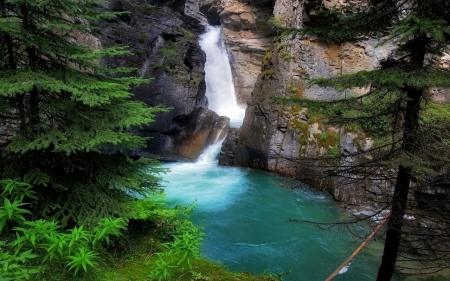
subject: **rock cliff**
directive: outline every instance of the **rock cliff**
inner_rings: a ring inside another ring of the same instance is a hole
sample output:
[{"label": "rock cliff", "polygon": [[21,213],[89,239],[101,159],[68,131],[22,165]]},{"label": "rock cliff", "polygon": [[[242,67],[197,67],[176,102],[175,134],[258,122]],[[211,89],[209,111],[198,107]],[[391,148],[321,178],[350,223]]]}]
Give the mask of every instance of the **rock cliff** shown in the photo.
[{"label": "rock cliff", "polygon": [[228,118],[218,116],[214,112],[206,110],[208,103],[205,93],[204,69],[205,57],[197,42],[197,36],[203,32],[206,22],[192,3],[178,0],[164,1],[153,0],[149,1],[137,0],[112,0],[104,7],[117,12],[128,12],[115,19],[101,24],[101,41],[104,46],[128,45],[133,54],[124,58],[105,60],[106,64],[113,67],[127,66],[138,69],[132,74],[145,78],[151,78],[150,83],[137,86],[133,90],[135,98],[151,106],[161,105],[172,108],[169,112],[157,114],[155,121],[145,128],[135,129],[143,136],[151,137],[146,148],[134,152],[141,156],[156,157],[168,160],[195,160],[203,149],[205,144],[209,143],[219,134],[217,122],[226,133]]},{"label": "rock cliff", "polygon": [[[316,24],[323,20],[316,9],[322,5],[330,9],[350,1],[320,1],[286,0],[268,1],[260,5],[250,1],[228,0],[230,1],[205,1],[203,10],[210,11],[212,20],[216,14],[223,24],[225,41],[230,51],[230,58],[243,57],[241,47],[248,43],[249,32],[265,37],[254,59],[261,60],[253,63],[254,70],[246,72],[256,83],[251,92],[243,125],[236,137],[232,135],[232,140],[226,142],[220,158],[221,164],[243,166],[272,171],[287,176],[301,178],[311,178],[312,170],[297,161],[302,156],[312,157],[360,149],[369,149],[373,140],[360,132],[347,132],[340,128],[327,126],[319,122],[320,118],[306,108],[299,106],[278,105],[271,97],[289,97],[294,96],[320,100],[331,100],[339,98],[342,94],[333,89],[307,85],[307,78],[328,77],[359,71],[374,69],[380,66],[380,61],[389,55],[395,47],[389,45],[377,46],[378,41],[370,38],[356,43],[345,43],[339,44],[318,38],[302,38],[293,36],[277,37],[269,26],[260,24],[254,18],[266,19],[273,17],[281,24],[293,27]],[[340,186],[328,190],[336,199],[349,204],[360,204],[362,196],[357,188]],[[235,70],[235,75],[239,76],[238,68],[252,69],[247,61],[253,59],[247,56],[244,60],[231,60],[231,64],[246,62],[240,66],[232,66]],[[364,93],[365,89],[355,89],[352,94]],[[229,143],[236,143],[236,147],[231,147]],[[234,56],[233,50],[241,53]],[[243,33],[245,38],[239,39]],[[246,24],[250,22],[255,25]]]},{"label": "rock cliff", "polygon": [[[260,2],[239,0],[208,1],[204,0],[202,6],[205,13],[213,20],[220,20],[224,28],[225,41],[229,49],[230,55],[232,64],[245,64],[233,67],[236,77],[236,88],[240,87],[239,80],[256,81],[255,86],[251,91],[243,126],[225,142],[220,158],[220,163],[226,165],[236,165],[267,170],[291,177],[313,180],[318,169],[310,168],[318,163],[305,163],[301,158],[305,156],[312,158],[319,156],[347,155],[352,152],[362,152],[370,149],[374,141],[371,137],[360,131],[353,131],[324,124],[319,113],[298,105],[292,106],[276,103],[273,98],[297,97],[323,101],[338,99],[347,94],[358,95],[365,93],[367,89],[353,89],[349,92],[342,93],[333,89],[308,85],[308,78],[331,77],[363,70],[372,70],[380,67],[382,61],[392,54],[396,46],[392,44],[379,45],[377,39],[368,37],[358,42],[335,43],[323,38],[273,35],[270,28],[255,19],[272,18],[273,23],[298,28],[307,25],[311,26],[318,25],[329,19],[319,12],[324,8],[331,9],[349,5],[355,9],[364,8],[365,1],[353,0],[281,0]],[[360,186],[337,182],[326,184],[327,190],[336,200],[353,205],[363,205],[366,196],[391,189],[390,184],[377,182],[375,187],[373,183],[362,181]],[[246,39],[256,35],[264,37],[253,58],[245,54],[244,47],[250,44]],[[436,88],[429,91],[429,99],[435,102],[449,102],[449,89]],[[441,60],[442,67],[448,66],[449,59],[447,54]],[[258,59],[262,57],[261,61],[249,63],[250,59]],[[358,161],[358,158],[349,158],[342,161]],[[318,186],[319,182],[312,181],[312,186]],[[246,74],[248,78],[239,78]],[[265,53],[261,54],[264,45]],[[266,42],[270,42],[268,48]]]}]

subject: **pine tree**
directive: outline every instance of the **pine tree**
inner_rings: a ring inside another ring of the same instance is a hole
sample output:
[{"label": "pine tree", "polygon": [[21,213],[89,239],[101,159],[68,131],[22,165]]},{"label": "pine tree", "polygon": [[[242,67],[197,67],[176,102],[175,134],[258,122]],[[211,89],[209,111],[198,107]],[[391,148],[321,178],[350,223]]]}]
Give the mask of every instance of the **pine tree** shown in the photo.
[{"label": "pine tree", "polygon": [[[344,155],[338,165],[327,169],[325,162],[320,162],[325,173],[348,183],[366,180],[376,184],[382,180],[392,184],[394,189],[387,202],[390,212],[383,256],[379,270],[377,280],[390,280],[398,260],[408,259],[421,262],[423,274],[435,272],[448,267],[449,241],[447,234],[450,227],[449,188],[450,156],[449,106],[430,103],[426,98],[426,92],[433,87],[450,87],[450,73],[448,69],[439,67],[438,59],[449,50],[450,36],[450,1],[440,0],[404,0],[398,1],[372,0],[367,2],[369,8],[363,11],[355,11],[355,7],[344,7],[339,10],[323,10],[329,19],[318,26],[310,26],[295,30],[285,30],[284,35],[299,34],[304,36],[315,35],[337,42],[357,41],[369,36],[379,39],[382,44],[393,40],[397,46],[395,53],[383,63],[380,69],[335,77],[318,79],[311,83],[348,92],[354,87],[368,87],[369,91],[363,95],[348,97],[326,104],[329,123],[345,125],[356,125],[378,138],[378,145],[366,152],[368,157],[356,163],[344,160],[356,155]],[[300,100],[312,107],[322,108],[325,103],[316,103]],[[407,212],[416,217],[416,223],[405,219]],[[423,191],[440,189],[435,196]],[[412,255],[405,255],[407,250],[412,250]]]},{"label": "pine tree", "polygon": [[127,202],[133,199],[128,194],[145,194],[159,188],[157,173],[163,171],[153,159],[132,159],[126,155],[147,143],[146,139],[132,133],[133,129],[151,122],[157,112],[166,110],[160,107],[151,108],[142,103],[134,101],[130,92],[132,85],[149,81],[133,77],[123,77],[130,69],[108,69],[102,66],[101,57],[129,54],[125,47],[103,49],[80,42],[79,38],[95,39],[89,23],[114,17],[113,13],[101,12],[98,0],[63,1],[59,0],[0,0],[0,178],[9,178],[22,180],[33,185],[39,197],[37,205],[33,206],[34,216],[61,220],[63,225],[94,225],[99,218],[106,216],[118,216],[127,212]]}]

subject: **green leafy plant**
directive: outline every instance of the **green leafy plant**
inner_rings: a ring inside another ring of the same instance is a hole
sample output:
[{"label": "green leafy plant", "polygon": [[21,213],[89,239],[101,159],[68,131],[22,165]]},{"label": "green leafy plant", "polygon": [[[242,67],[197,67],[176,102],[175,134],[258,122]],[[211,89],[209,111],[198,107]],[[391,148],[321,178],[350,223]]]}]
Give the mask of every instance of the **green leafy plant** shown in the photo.
[{"label": "green leafy plant", "polygon": [[66,267],[76,275],[82,268],[84,272],[96,264],[99,254],[96,250],[101,250],[103,242],[110,246],[113,237],[120,237],[127,228],[127,222],[121,218],[104,218],[99,221],[98,225],[91,230],[87,230],[82,226],[77,226],[64,231],[57,221],[47,221],[43,219],[35,220],[30,219],[31,212],[26,209],[30,203],[21,203],[25,200],[33,201],[35,197],[28,184],[13,180],[0,180],[1,190],[0,219],[2,230],[0,236],[4,241],[0,241],[0,280],[16,280],[29,279],[31,275],[45,271],[44,262],[65,263]]},{"label": "green leafy plant", "polygon": [[99,254],[95,252],[90,250],[86,250],[86,249],[82,247],[72,256],[68,256],[66,257],[70,260],[69,261],[67,265],[68,266],[70,270],[74,269],[74,274],[75,276],[80,269],[81,267],[86,273],[87,271],[87,267],[90,266],[94,266],[95,262],[94,260],[97,259]]},{"label": "green leafy plant", "polygon": [[158,259],[156,262],[156,267],[151,271],[149,275],[150,277],[158,279],[158,281],[165,280],[169,280],[169,278],[173,276],[173,272],[176,267],[177,267],[175,262],[174,261],[173,255],[170,251],[165,253],[157,253],[158,257]]},{"label": "green leafy plant", "polygon": [[174,275],[176,270],[181,271],[188,269],[190,272],[194,269],[193,262],[201,258],[200,249],[203,234],[200,229],[191,222],[188,218],[193,209],[193,206],[181,207],[177,206],[175,209],[176,213],[176,217],[172,218],[171,225],[175,226],[173,234],[170,238],[170,241],[163,244],[166,251],[158,254],[157,266],[148,275],[159,280],[168,280],[168,278]]}]

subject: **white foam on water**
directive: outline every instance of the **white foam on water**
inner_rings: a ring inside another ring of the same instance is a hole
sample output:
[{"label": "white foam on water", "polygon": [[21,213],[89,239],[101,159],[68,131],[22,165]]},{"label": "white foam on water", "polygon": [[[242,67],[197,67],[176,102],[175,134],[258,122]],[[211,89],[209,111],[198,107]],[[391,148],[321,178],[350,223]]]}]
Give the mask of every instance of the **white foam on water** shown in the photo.
[{"label": "white foam on water", "polygon": [[217,163],[217,157],[221,150],[222,142],[223,144],[224,138],[216,143],[207,147],[199,157],[197,161],[196,162],[197,165],[212,165],[212,164],[216,165]]},{"label": "white foam on water", "polygon": [[248,190],[245,184],[245,172],[235,168],[226,169],[207,159],[203,162],[197,163],[183,163],[185,164],[176,163],[163,165],[171,170],[163,177],[166,182],[165,193],[168,199],[183,205],[187,205],[195,203],[197,208],[205,210],[217,211],[227,208],[237,200],[235,199]]},{"label": "white foam on water", "polygon": [[339,272],[339,274],[343,274],[347,272],[351,263],[349,263],[343,267]]}]

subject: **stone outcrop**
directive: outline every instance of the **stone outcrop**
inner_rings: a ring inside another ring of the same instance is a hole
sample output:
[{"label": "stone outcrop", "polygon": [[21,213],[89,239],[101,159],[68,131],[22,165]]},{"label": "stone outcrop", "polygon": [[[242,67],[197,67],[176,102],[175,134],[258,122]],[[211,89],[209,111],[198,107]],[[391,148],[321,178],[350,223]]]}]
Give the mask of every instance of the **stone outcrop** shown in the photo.
[{"label": "stone outcrop", "polygon": [[[150,106],[156,106],[161,105],[172,109],[168,112],[156,114],[154,122],[143,128],[136,129],[139,134],[151,138],[148,142],[147,147],[135,152],[137,155],[172,160],[194,160],[203,148],[200,144],[205,145],[209,142],[201,139],[207,137],[206,127],[216,128],[219,117],[200,108],[207,108],[208,102],[205,95],[206,87],[204,79],[204,70],[205,56],[197,41],[197,36],[203,32],[205,21],[192,1],[126,0],[110,0],[105,7],[113,11],[121,12],[126,11],[130,12],[108,22],[100,24],[102,36],[102,46],[128,45],[133,54],[120,59],[115,58],[104,61],[110,67],[133,67],[137,69],[132,75],[152,79],[149,83],[137,86],[133,89],[134,97]],[[186,141],[186,145],[181,145],[182,140]],[[220,122],[225,124],[223,117]]]},{"label": "stone outcrop", "polygon": [[237,128],[231,128],[228,132],[226,138],[222,144],[221,152],[220,153],[218,158],[219,162],[219,165],[228,166],[233,166],[234,162],[236,146],[238,142],[239,129]]},{"label": "stone outcrop", "polygon": [[198,107],[191,112],[190,114],[177,116],[172,122],[172,127],[169,131],[161,133],[168,135],[173,136],[174,144],[177,150],[185,157],[192,160],[196,160],[203,151],[205,147],[216,143],[227,135],[229,127],[229,117],[219,117],[216,113],[208,109],[202,107]]},{"label": "stone outcrop", "polygon": [[[301,155],[315,156],[322,155],[328,151],[330,147],[339,147],[339,129],[326,127],[310,118],[311,114],[308,109],[300,106],[288,106],[275,103],[269,96],[285,98],[294,96],[319,100],[333,100],[339,98],[344,94],[330,88],[321,88],[317,86],[309,86],[306,80],[310,78],[329,77],[363,70],[369,70],[379,67],[380,60],[386,57],[392,50],[391,46],[376,47],[377,41],[370,39],[362,42],[339,44],[316,38],[309,38],[305,39],[291,36],[282,38],[268,49],[262,61],[262,68],[251,100],[248,105],[245,119],[242,127],[238,149],[243,156],[236,156],[237,164],[272,170],[289,175],[293,175],[298,172],[282,158],[296,159]],[[293,1],[296,5],[287,5],[286,0],[280,0],[275,3],[274,14],[284,15],[280,20],[286,25],[299,27],[303,25],[302,19],[305,13],[300,12],[306,9],[302,1]],[[352,94],[358,94],[365,89],[356,89]],[[320,141],[320,137],[328,140],[326,144]]]}]

